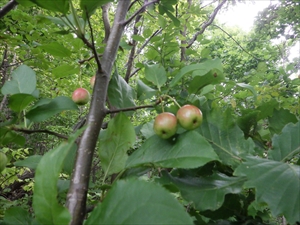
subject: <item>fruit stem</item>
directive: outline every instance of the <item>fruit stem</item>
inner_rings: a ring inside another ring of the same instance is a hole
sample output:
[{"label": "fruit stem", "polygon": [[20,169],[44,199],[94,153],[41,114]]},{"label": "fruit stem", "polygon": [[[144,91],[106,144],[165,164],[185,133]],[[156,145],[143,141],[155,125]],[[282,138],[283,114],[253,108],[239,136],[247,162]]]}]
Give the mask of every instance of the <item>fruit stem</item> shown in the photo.
[{"label": "fruit stem", "polygon": [[169,98],[180,108],[181,108],[180,104],[172,97],[168,95],[164,95],[164,97],[168,97]]}]

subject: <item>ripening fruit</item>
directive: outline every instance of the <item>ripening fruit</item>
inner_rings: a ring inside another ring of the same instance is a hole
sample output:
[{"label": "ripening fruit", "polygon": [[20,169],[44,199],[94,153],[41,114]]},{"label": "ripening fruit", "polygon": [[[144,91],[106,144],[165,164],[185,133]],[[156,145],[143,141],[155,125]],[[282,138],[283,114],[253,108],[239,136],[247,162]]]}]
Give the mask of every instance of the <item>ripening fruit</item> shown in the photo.
[{"label": "ripening fruit", "polygon": [[0,150],[0,173],[4,170],[6,166],[8,161],[6,155],[2,152]]},{"label": "ripening fruit", "polygon": [[153,127],[155,133],[160,137],[164,139],[167,139],[171,137],[176,133],[177,129],[177,119],[175,115],[171,113],[167,112],[162,112],[164,113],[159,114],[155,119]]},{"label": "ripening fruit", "polygon": [[78,88],[73,92],[72,96],[72,99],[75,103],[79,105],[83,105],[87,103],[90,99],[90,95],[88,91],[86,89],[82,88]]},{"label": "ripening fruit", "polygon": [[91,76],[90,83],[90,84],[93,89],[95,81],[96,77],[95,74],[92,78]]},{"label": "ripening fruit", "polygon": [[178,121],[181,126],[187,130],[192,130],[198,128],[202,123],[202,121],[203,119],[201,110],[195,106],[191,105],[185,105],[179,109],[176,116]]}]

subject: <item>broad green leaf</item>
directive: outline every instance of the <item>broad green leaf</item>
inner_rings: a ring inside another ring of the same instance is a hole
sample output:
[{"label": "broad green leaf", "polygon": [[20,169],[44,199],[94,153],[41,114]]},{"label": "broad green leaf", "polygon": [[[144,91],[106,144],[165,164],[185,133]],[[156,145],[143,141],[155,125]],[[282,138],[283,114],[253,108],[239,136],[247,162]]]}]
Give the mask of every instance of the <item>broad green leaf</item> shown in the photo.
[{"label": "broad green leaf", "polygon": [[130,121],[124,113],[120,113],[108,123],[108,127],[106,133],[101,137],[100,135],[100,148],[99,153],[101,161],[101,165],[106,175],[110,175],[114,173],[118,173],[125,168],[125,164],[128,157],[127,152],[131,146],[132,147],[136,140],[136,137],[134,127]]},{"label": "broad green leaf", "polygon": [[69,98],[64,96],[60,96],[47,103],[48,104],[43,104],[34,108],[27,113],[26,116],[29,120],[36,122],[40,122],[46,120],[56,114],[66,110],[78,110],[78,106]]},{"label": "broad green leaf", "polygon": [[196,64],[189,65],[184,67],[177,73],[172,81],[171,80],[170,86],[172,87],[176,85],[179,81],[179,80],[183,78],[183,76],[194,71],[198,71],[193,75],[194,77],[198,76],[202,76],[206,74],[212,70],[213,69],[219,70],[221,73],[222,74],[223,73],[223,69],[221,60],[219,59],[208,59],[200,63]]},{"label": "broad green leaf", "polygon": [[56,42],[53,42],[49,44],[45,44],[38,47],[42,49],[45,51],[50,54],[54,56],[63,57],[70,57],[71,53],[71,51],[70,50],[66,48],[62,45]]},{"label": "broad green leaf", "polygon": [[167,15],[172,21],[176,27],[179,27],[180,25],[180,20],[177,19],[169,10],[165,10],[165,12]]},{"label": "broad green leaf", "polygon": [[94,13],[96,9],[109,2],[111,2],[114,0],[80,0],[80,7],[83,11],[83,16],[85,19],[86,15],[87,13],[89,17]]},{"label": "broad green leaf", "polygon": [[[119,108],[123,108],[136,106],[135,105],[134,101],[135,97],[135,93],[133,89],[126,82],[122,77],[115,72],[112,76],[112,77],[109,84],[108,91],[108,97],[110,102],[114,107]],[[128,115],[132,114],[132,112],[128,112],[130,113],[125,113]]]},{"label": "broad green leaf", "polygon": [[108,193],[103,202],[95,208],[86,222],[85,225],[104,224],[116,225],[117,224],[161,224],[185,224],[183,225],[193,224],[193,220],[186,212],[184,208],[170,193],[160,186],[154,183],[150,183],[140,180],[121,180],[116,182]]},{"label": "broad green leaf", "polygon": [[151,97],[155,95],[157,91],[148,86],[140,80],[138,80],[137,83],[137,95],[138,99],[142,100],[151,98]]},{"label": "broad green leaf", "polygon": [[254,88],[252,88],[254,87],[248,84],[242,83],[237,83],[236,85],[243,88],[247,89],[251,91],[254,97],[255,102],[256,101],[257,95],[257,94]]},{"label": "broad green leaf", "polygon": [[69,211],[58,202],[57,196],[58,192],[57,187],[57,183],[60,173],[62,169],[65,158],[72,149],[75,141],[78,136],[82,133],[83,129],[81,129],[71,136],[67,142],[63,142],[57,147],[49,151],[43,156],[38,165],[35,174],[35,180],[33,200],[33,206],[36,217],[38,221],[42,224],[51,224],[55,225],[62,224],[69,224],[71,217]]},{"label": "broad green leaf", "polygon": [[242,191],[242,187],[245,180],[245,178],[237,177],[229,177],[224,174],[220,173],[216,173],[210,176],[206,177],[190,177],[189,175],[185,175],[178,177],[172,176],[165,171],[162,171],[163,175],[164,183],[168,182],[174,184],[178,188],[180,192],[182,197],[186,200],[193,203],[197,209],[201,211],[208,210],[215,210],[221,207],[224,201],[226,194],[231,193],[239,193]]},{"label": "broad green leaf", "polygon": [[154,120],[150,121],[142,126],[141,130],[140,130],[143,136],[147,139],[154,135],[155,135],[155,133],[153,129],[153,127],[154,121],[152,121]]},{"label": "broad green leaf", "polygon": [[267,203],[273,215],[278,216],[283,214],[290,224],[295,224],[296,221],[300,221],[300,191],[299,193],[300,185],[300,166],[292,165],[281,162],[273,161],[265,159],[250,157],[248,157],[246,162],[243,163],[235,170],[234,175],[239,176],[246,176],[247,180],[244,185],[245,188],[256,188],[256,199],[258,202]]},{"label": "broad green leaf", "polygon": [[77,145],[75,143],[70,150],[64,161],[63,166],[63,173],[65,173],[71,175],[73,170],[76,158],[77,149]]},{"label": "broad green leaf", "polygon": [[149,81],[151,82],[159,88],[165,84],[167,80],[166,72],[164,67],[160,64],[156,64],[152,65],[145,64],[145,78]]},{"label": "broad green leaf", "polygon": [[9,98],[9,102],[8,106],[14,111],[16,112],[20,112],[24,109],[32,102],[35,100],[35,97],[29,94],[18,93],[20,94],[15,94],[10,96]]},{"label": "broad green leaf", "polygon": [[77,75],[80,71],[78,66],[74,66],[67,64],[63,64],[57,67],[52,70],[53,75],[57,78],[60,78],[65,77],[70,75],[75,74],[77,73]]},{"label": "broad green leaf", "polygon": [[[55,12],[59,12],[63,14],[66,14],[68,12],[69,8],[69,1],[67,0],[53,0],[49,1],[41,0],[29,0],[31,1],[42,8],[50,10]],[[18,0],[18,2],[22,2],[24,0]]]},{"label": "broad green leaf", "polygon": [[257,125],[258,117],[260,113],[260,111],[251,109],[244,109],[246,110],[241,110],[241,117],[239,117],[237,121],[238,125],[243,131],[246,137],[247,135],[247,138],[249,134],[252,127]]},{"label": "broad green leaf", "polygon": [[233,120],[231,111],[221,111],[220,109],[216,108],[212,110],[208,110],[203,108],[203,122],[201,126],[197,129],[206,139],[211,145],[220,158],[223,164],[229,165],[235,167],[240,164],[240,163],[244,157],[254,154],[255,143],[250,139],[245,139],[243,131],[235,124]]},{"label": "broad green leaf", "polygon": [[189,131],[179,135],[175,140],[165,140],[155,135],[146,140],[139,149],[134,152],[128,159],[126,165],[127,168],[133,167],[146,164],[152,164],[158,167],[162,167],[183,168],[195,168],[203,165],[211,161],[218,160],[218,157],[211,146],[200,134],[195,131]]},{"label": "broad green leaf", "polygon": [[271,117],[273,114],[274,109],[278,107],[279,103],[274,99],[271,99],[271,100],[267,102],[263,102],[263,104],[262,104],[256,109],[260,111],[259,118],[258,116],[257,120],[264,119],[268,117]]},{"label": "broad green leaf", "polygon": [[15,206],[10,208],[5,211],[4,222],[5,225],[31,225],[32,219],[30,215],[26,210],[22,208],[17,206],[16,208]]},{"label": "broad green leaf", "polygon": [[3,95],[9,94],[11,95],[21,93],[27,94],[31,94],[35,91],[36,87],[36,75],[34,71],[29,67],[25,65],[22,65],[13,71],[12,76],[12,80],[5,82],[5,83],[2,88],[1,91]]},{"label": "broad green leaf", "polygon": [[0,132],[0,145],[5,145],[3,146],[10,144],[8,143],[13,143],[18,145],[20,146],[24,146],[25,142],[26,141],[24,137],[20,135],[13,131],[12,131],[6,127],[1,127]]},{"label": "broad green leaf", "polygon": [[286,109],[281,108],[278,110],[274,109],[272,117],[269,117],[269,128],[271,133],[274,134],[279,134],[282,130],[285,125],[291,122],[291,123],[295,123],[298,121],[295,115],[290,112],[290,111]]},{"label": "broad green leaf", "polygon": [[269,150],[271,156],[273,160],[280,161],[284,162],[285,161],[289,160],[298,153],[300,152],[300,122],[299,120],[297,124],[290,123],[285,126],[282,131],[278,136],[276,133],[272,139],[272,149]]},{"label": "broad green leaf", "polygon": [[26,167],[30,168],[31,169],[35,170],[42,157],[41,155],[34,155],[30,156],[26,158],[25,159],[20,161],[16,161],[14,164],[15,166]]},{"label": "broad green leaf", "polygon": [[133,40],[142,42],[145,41],[145,38],[141,37],[143,36],[137,35],[132,35],[132,38]]}]

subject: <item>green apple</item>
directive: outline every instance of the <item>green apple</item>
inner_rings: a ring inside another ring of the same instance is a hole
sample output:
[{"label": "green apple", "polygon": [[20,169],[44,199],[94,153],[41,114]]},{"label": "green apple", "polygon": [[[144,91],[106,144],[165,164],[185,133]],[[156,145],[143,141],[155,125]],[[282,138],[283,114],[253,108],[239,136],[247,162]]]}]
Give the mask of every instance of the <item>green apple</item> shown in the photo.
[{"label": "green apple", "polygon": [[187,130],[192,130],[198,128],[202,123],[202,121],[203,119],[201,110],[195,106],[191,105],[184,105],[184,106],[180,108],[177,112],[176,116],[178,121],[181,126]]},{"label": "green apple", "polygon": [[6,166],[8,161],[6,155],[2,152],[0,150],[0,173],[4,170]]},{"label": "green apple", "polygon": [[81,105],[87,104],[90,99],[90,94],[86,89],[82,88],[78,88],[73,92],[72,97],[72,99],[76,104]]},{"label": "green apple", "polygon": [[159,114],[155,119],[153,127],[155,133],[160,137],[164,139],[167,139],[171,137],[176,133],[177,129],[177,119],[175,115],[171,113],[167,112],[162,112],[164,113]]}]

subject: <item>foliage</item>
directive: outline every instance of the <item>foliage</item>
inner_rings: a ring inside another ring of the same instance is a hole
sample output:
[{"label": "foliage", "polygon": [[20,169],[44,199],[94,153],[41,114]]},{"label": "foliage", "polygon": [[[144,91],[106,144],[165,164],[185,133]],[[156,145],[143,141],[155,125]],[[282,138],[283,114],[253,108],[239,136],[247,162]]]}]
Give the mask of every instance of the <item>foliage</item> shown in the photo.
[{"label": "foliage", "polygon": [[[1,192],[0,224],[209,224],[271,224],[278,218],[282,218],[292,225],[300,221],[299,209],[300,165],[299,79],[290,79],[291,72],[295,71],[294,63],[283,64],[279,49],[268,41],[275,36],[264,37],[265,32],[244,34],[238,30],[221,27],[212,21],[227,0],[220,1],[218,5],[206,6],[189,0],[133,1],[88,0],[68,1],[18,0],[19,5],[1,19],[0,51],[2,55],[1,73],[0,154],[8,158],[1,166],[0,188]],[[203,114],[203,123],[197,129],[188,131],[180,126],[174,136],[165,140],[154,134],[153,123],[155,116],[162,112],[176,113],[181,105],[190,104],[200,108]],[[80,86],[93,93],[91,101],[86,105],[78,107],[71,99],[72,92]],[[293,19],[283,13],[290,9],[282,6],[290,3],[292,8],[297,9],[297,2],[284,1],[277,11],[280,24],[289,25]],[[92,91],[89,80],[96,73],[96,81]],[[298,25],[293,23],[294,34],[299,35]]]}]

